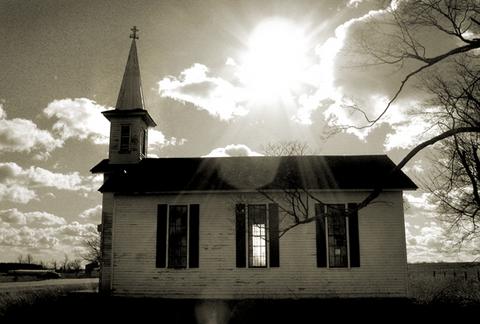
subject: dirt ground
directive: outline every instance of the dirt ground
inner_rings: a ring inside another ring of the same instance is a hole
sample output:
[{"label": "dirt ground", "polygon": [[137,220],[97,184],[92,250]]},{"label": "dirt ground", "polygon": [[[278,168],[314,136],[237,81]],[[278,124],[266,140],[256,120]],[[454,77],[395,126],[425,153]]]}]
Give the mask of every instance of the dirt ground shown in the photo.
[{"label": "dirt ground", "polygon": [[3,314],[2,323],[12,323],[36,321],[42,322],[62,318],[72,322],[109,322],[116,321],[140,323],[202,323],[206,324],[275,323],[324,323],[328,320],[337,322],[349,320],[387,323],[400,321],[423,320],[442,320],[451,319],[457,321],[477,318],[480,313],[480,305],[438,304],[422,305],[408,299],[320,299],[298,300],[177,300],[107,297],[91,293],[79,293],[53,297],[41,298],[32,303],[16,304]]}]

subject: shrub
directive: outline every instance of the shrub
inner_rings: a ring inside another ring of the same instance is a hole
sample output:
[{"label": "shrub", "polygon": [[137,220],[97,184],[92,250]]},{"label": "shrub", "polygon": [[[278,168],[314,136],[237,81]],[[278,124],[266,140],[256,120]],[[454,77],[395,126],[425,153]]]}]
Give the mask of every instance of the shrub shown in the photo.
[{"label": "shrub", "polygon": [[480,304],[480,282],[476,280],[464,280],[460,278],[445,278],[420,277],[416,278],[410,278],[409,283],[409,293],[410,297],[415,299],[418,303],[425,304],[435,303],[438,304]]}]

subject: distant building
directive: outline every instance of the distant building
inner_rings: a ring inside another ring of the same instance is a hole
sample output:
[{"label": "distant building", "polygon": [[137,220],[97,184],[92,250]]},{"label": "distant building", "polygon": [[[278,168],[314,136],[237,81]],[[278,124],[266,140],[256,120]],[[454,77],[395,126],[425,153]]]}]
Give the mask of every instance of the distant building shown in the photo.
[{"label": "distant building", "polygon": [[[148,129],[156,125],[145,107],[141,86],[136,44],[135,30],[116,108],[103,113],[111,123],[109,158],[100,162],[90,171],[104,174],[102,222],[102,261],[100,288],[102,292],[118,295],[178,298],[284,298],[354,296],[406,296],[407,271],[402,190],[416,188],[415,184],[402,172],[389,176],[395,164],[385,155],[198,158],[147,158]],[[308,205],[309,217],[316,217],[316,221],[296,227],[280,238],[279,233],[286,221],[282,212],[282,195],[285,189],[301,188],[321,200],[321,204],[310,198]],[[372,204],[357,212],[356,206],[378,183],[384,183],[385,189],[378,199],[381,203]],[[268,200],[260,189],[274,199]]]}]

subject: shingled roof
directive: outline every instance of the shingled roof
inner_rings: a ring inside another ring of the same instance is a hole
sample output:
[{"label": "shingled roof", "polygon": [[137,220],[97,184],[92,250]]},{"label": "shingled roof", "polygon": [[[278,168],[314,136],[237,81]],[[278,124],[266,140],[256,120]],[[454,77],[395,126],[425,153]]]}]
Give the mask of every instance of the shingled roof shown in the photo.
[{"label": "shingled roof", "polygon": [[360,156],[300,156],[266,157],[262,156],[250,157],[188,158],[153,158],[144,159],[137,164],[110,164],[108,160],[104,160],[90,170],[94,173],[110,173],[108,179],[99,190],[103,192],[132,193],[150,193],[186,191],[282,189],[290,188],[321,189],[326,190],[359,189],[372,189],[379,185],[386,189],[417,189],[416,185],[401,171],[391,174],[395,164],[385,155],[362,155]]}]

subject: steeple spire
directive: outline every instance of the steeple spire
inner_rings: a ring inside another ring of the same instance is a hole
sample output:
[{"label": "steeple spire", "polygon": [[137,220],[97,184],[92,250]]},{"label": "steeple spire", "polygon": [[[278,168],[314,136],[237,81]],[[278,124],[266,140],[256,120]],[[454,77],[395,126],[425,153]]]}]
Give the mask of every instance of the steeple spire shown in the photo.
[{"label": "steeple spire", "polygon": [[157,126],[155,122],[145,108],[144,100],[142,91],[139,66],[138,62],[136,44],[138,30],[135,25],[130,36],[132,41],[129,55],[116,105],[116,109],[103,111],[102,113],[110,122],[109,164],[124,164],[137,163],[147,157],[148,143],[148,128]]},{"label": "steeple spire", "polygon": [[116,109],[121,110],[145,109],[143,94],[141,83],[140,72],[137,53],[136,40],[139,38],[137,34],[138,30],[136,26],[131,29],[132,33],[130,36],[132,40],[131,46],[122,82],[116,105]]}]

